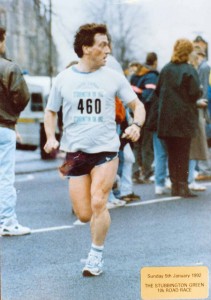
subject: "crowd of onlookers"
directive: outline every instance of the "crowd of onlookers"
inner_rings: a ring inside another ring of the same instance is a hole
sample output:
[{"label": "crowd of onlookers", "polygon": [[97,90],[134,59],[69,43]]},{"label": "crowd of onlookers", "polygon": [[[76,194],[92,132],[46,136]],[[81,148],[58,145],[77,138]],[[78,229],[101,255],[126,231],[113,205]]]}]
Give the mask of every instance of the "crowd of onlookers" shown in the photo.
[{"label": "crowd of onlookers", "polygon": [[125,74],[138,97],[144,105],[146,112],[146,120],[141,132],[141,136],[137,143],[133,143],[122,140],[121,135],[128,123],[130,124],[132,117],[131,113],[126,109],[125,119],[117,125],[120,135],[121,144],[120,153],[120,165],[115,186],[109,197],[108,208],[125,205],[128,201],[140,200],[141,195],[133,194],[133,183],[154,183],[155,189],[155,194],[160,195],[165,194],[167,189],[171,189],[172,196],[195,197],[194,191],[203,191],[207,188],[197,180],[211,179],[211,163],[209,155],[209,148],[211,144],[210,124],[211,108],[211,76],[210,67],[207,61],[207,42],[199,35],[193,42],[185,39],[179,40],[175,43],[172,56],[159,73],[158,68],[158,58],[155,52],[148,52],[144,62],[134,61],[129,63]]}]

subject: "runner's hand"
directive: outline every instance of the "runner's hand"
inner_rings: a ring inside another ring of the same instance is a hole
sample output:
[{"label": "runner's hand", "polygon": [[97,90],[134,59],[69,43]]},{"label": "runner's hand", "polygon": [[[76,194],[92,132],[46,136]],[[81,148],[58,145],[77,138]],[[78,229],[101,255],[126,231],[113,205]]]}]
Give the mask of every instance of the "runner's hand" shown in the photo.
[{"label": "runner's hand", "polygon": [[140,129],[137,125],[133,124],[132,125],[126,128],[122,136],[122,138],[130,139],[132,142],[136,142],[139,139],[140,135]]},{"label": "runner's hand", "polygon": [[56,150],[59,146],[59,142],[54,138],[50,139],[48,139],[44,147],[45,152],[47,153],[51,153],[51,152]]}]

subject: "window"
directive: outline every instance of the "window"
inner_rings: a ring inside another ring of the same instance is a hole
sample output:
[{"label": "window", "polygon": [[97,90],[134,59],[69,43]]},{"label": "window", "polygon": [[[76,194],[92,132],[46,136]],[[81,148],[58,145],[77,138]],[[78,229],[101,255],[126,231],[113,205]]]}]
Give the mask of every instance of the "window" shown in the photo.
[{"label": "window", "polygon": [[6,27],[6,14],[5,10],[1,7],[0,8],[0,25]]},{"label": "window", "polygon": [[35,111],[39,112],[37,111],[42,111],[44,110],[43,103],[42,95],[39,93],[32,93],[31,96],[31,110],[35,112]]}]

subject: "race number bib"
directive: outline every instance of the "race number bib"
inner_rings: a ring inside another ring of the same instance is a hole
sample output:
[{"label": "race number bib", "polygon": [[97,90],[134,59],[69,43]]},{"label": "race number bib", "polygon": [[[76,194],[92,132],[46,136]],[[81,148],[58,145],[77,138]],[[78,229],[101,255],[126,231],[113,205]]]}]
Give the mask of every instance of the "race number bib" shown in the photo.
[{"label": "race number bib", "polygon": [[100,90],[90,91],[83,90],[85,91],[75,91],[73,94],[73,119],[74,123],[99,123],[104,122],[105,114],[105,108],[104,91]]}]

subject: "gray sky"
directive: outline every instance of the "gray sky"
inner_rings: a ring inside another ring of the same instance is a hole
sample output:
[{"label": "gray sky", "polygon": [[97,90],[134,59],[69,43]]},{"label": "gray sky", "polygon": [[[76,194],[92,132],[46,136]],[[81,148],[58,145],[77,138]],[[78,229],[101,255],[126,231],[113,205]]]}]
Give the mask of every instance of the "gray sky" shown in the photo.
[{"label": "gray sky", "polygon": [[[173,45],[176,39],[184,37],[186,38],[193,39],[198,35],[202,35],[204,39],[208,42],[211,48],[211,20],[210,14],[211,10],[211,0],[128,0],[111,0],[113,10],[114,8],[122,2],[127,2],[127,5],[136,5],[137,9],[144,10],[146,24],[146,31],[140,33],[142,43],[144,43],[144,48],[146,52],[153,51],[157,52],[159,57],[160,67],[162,67],[170,58]],[[53,32],[60,56],[60,69],[64,68],[68,63],[70,61],[76,58],[76,57],[72,48],[72,37],[70,29],[74,31],[82,24],[88,21],[85,16],[84,7],[84,3],[91,0],[52,0],[53,6],[53,10],[56,14],[53,19]],[[211,49],[209,50],[209,58],[211,55]],[[42,0],[44,1],[48,4],[48,0]],[[100,0],[96,0],[97,4]],[[142,61],[141,56],[139,61]]]}]

